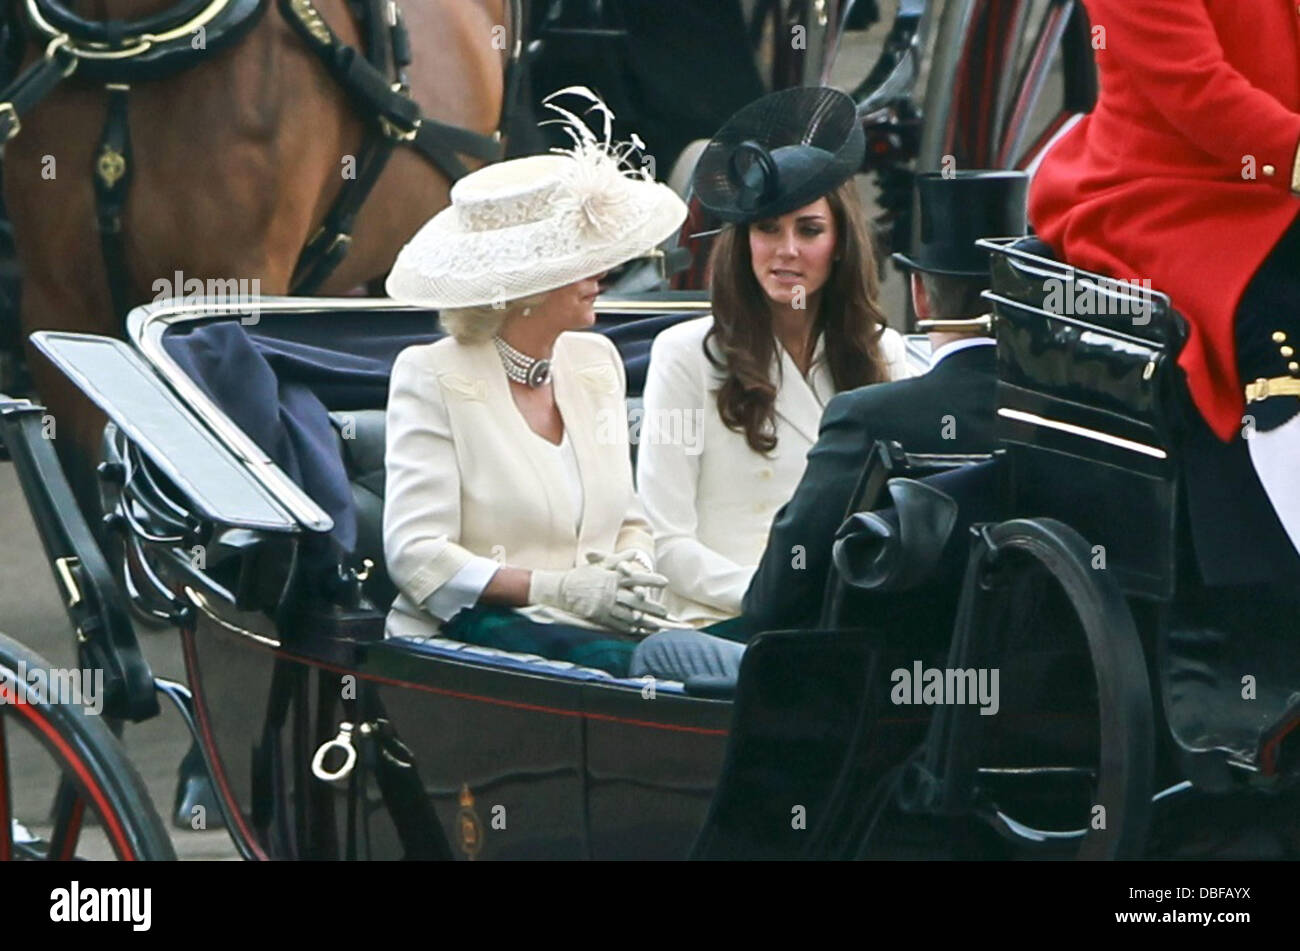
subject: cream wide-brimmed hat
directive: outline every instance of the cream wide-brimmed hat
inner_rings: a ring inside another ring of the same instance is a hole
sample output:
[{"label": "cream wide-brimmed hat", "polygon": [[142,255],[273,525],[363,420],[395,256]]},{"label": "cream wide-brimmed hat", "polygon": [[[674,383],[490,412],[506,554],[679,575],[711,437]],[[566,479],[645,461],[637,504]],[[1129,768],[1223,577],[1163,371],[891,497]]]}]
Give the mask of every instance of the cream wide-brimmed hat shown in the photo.
[{"label": "cream wide-brimmed hat", "polygon": [[566,129],[575,142],[574,149],[525,157],[486,166],[458,181],[450,191],[451,205],[430,219],[402,249],[385,283],[387,294],[400,301],[440,309],[502,303],[561,287],[647,253],[679,229],[688,210],[676,193],[626,161],[632,147],[614,147],[609,140],[612,115],[595,96],[580,88],[560,92],[584,94],[605,113],[605,136],[602,142],[569,111],[550,106],[565,116]]}]

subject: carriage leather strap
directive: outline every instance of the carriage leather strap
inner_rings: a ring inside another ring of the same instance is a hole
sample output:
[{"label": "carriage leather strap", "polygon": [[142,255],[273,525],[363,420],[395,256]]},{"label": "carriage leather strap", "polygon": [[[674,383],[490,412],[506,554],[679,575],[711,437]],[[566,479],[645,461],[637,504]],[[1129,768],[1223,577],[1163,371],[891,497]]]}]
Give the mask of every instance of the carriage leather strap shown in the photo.
[{"label": "carriage leather strap", "polygon": [[128,86],[121,84],[107,84],[106,89],[108,99],[105,122],[95,154],[93,174],[97,223],[101,244],[101,250],[114,313],[123,318],[131,307],[131,298],[123,229],[123,218],[134,169],[128,119]]},{"label": "carriage leather strap", "polygon": [[408,96],[405,69],[411,62],[409,38],[399,9],[393,0],[348,0],[365,44],[365,53],[340,41],[310,0],[277,0],[282,14],[307,45],[318,55],[364,116],[374,121],[356,158],[355,178],[345,180],[323,221],[299,256],[289,287],[292,294],[312,294],[320,287],[348,252],[356,217],[396,146],[411,145],[453,182],[469,172],[457,152],[490,161],[501,157],[500,139],[422,117],[418,104]]},{"label": "carriage leather strap", "polygon": [[78,61],[73,54],[66,49],[66,45],[51,43],[43,57],[18,75],[0,94],[0,145],[17,135],[21,128],[21,117],[44,98],[60,81],[77,69]]},{"label": "carriage leather strap", "polygon": [[[257,25],[268,4],[267,0],[184,0],[175,7],[135,21],[110,20],[99,23],[78,18],[53,0],[24,0],[26,33],[36,45],[58,44],[76,61],[78,74],[97,82],[129,83],[160,80],[194,67],[233,45]],[[154,24],[168,27],[159,30]]]},{"label": "carriage leather strap", "polygon": [[393,84],[387,76],[351,46],[341,43],[310,0],[277,0],[281,12],[359,106],[368,111],[390,138],[413,146],[454,182],[469,172],[457,153],[488,161],[499,159],[504,152],[499,139],[422,116],[418,104]]}]

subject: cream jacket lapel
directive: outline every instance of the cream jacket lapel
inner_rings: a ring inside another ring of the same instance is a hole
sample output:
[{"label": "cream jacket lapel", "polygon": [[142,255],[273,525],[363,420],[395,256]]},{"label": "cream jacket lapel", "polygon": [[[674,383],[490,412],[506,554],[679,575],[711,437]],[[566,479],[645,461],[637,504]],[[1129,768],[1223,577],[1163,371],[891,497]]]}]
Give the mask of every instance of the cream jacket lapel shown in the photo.
[{"label": "cream jacket lapel", "polygon": [[777,342],[775,381],[778,388],[774,407],[775,413],[807,441],[809,448],[816,441],[825,404],[835,393],[829,369],[824,358],[824,337],[820,334],[815,345],[809,376],[805,378],[784,346]]}]

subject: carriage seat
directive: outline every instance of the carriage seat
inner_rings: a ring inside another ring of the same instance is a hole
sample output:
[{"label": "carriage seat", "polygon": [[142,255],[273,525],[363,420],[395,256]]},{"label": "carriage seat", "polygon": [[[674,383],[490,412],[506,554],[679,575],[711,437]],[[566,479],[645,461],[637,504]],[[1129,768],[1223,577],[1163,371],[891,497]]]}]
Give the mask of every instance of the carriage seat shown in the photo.
[{"label": "carriage seat", "polygon": [[387,572],[383,551],[382,519],[385,487],[385,409],[369,409],[350,411],[335,411],[330,413],[330,420],[339,438],[339,449],[345,464],[357,515],[357,535],[356,560],[367,558],[373,563],[364,586],[365,593],[372,602],[385,609],[396,597],[397,591]]}]

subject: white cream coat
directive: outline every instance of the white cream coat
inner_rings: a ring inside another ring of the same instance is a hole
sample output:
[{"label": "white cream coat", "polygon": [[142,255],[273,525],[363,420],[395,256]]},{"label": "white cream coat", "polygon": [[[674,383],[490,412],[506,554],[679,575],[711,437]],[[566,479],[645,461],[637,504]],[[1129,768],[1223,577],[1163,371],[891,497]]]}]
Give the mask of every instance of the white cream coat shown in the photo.
[{"label": "white cream coat", "polygon": [[[624,367],[610,340],[595,333],[563,333],[556,341],[553,357],[553,383],[556,402],[576,454],[584,492],[580,530],[563,462],[552,446],[530,428],[514,402],[498,353],[490,342],[465,346],[449,338],[402,351],[392,370],[386,420],[386,488],[383,527],[386,564],[399,593],[387,620],[387,636],[433,636],[439,629],[438,621],[418,606],[476,555],[529,569],[563,570],[585,562],[587,551],[654,550],[649,528],[633,489],[627,432]],[[584,623],[549,607],[532,606],[522,611],[533,620]]]},{"label": "white cream coat", "polygon": [[[725,376],[704,356],[703,340],[713,320],[710,316],[682,323],[660,333],[653,344],[644,397],[644,414],[637,466],[637,487],[655,533],[656,569],[670,579],[663,603],[681,620],[699,626],[740,614],[741,601],[763,552],[775,513],[792,495],[804,471],[807,454],[817,439],[823,408],[836,393],[819,337],[807,380],[782,346],[778,346],[780,369],[772,377],[779,382],[775,408],[776,448],[767,456],[751,450],[742,434],[726,428],[717,410],[716,393]],[[888,328],[880,341],[890,380],[914,375],[907,362],[903,337]]]}]

